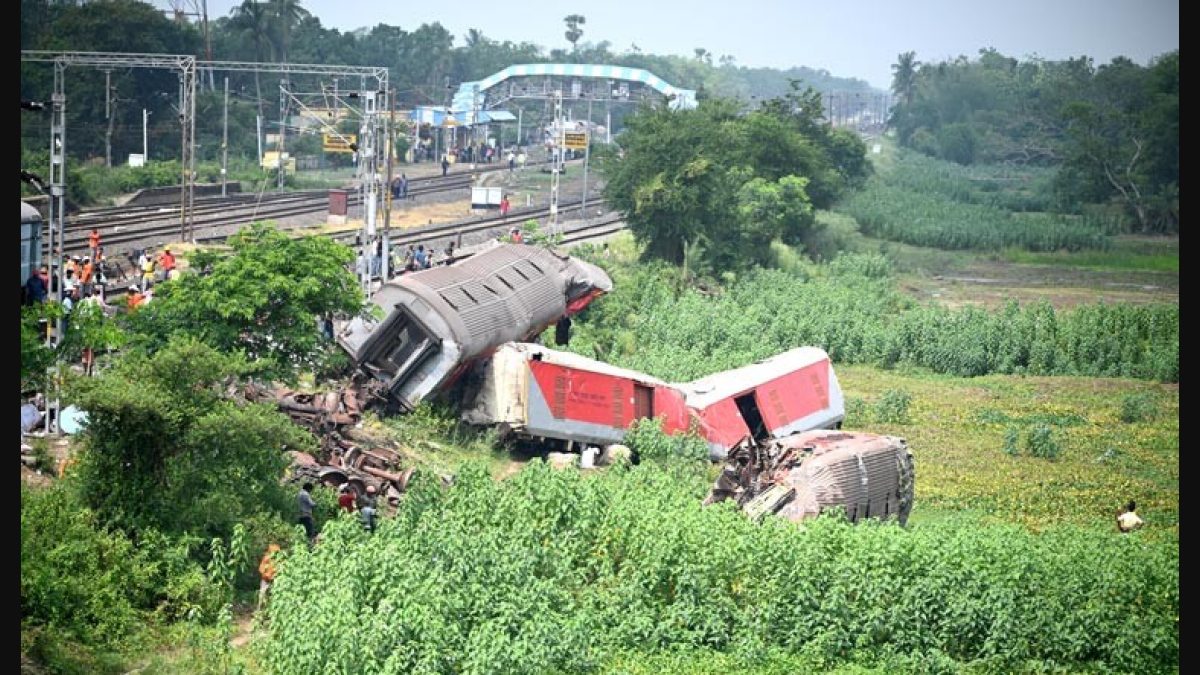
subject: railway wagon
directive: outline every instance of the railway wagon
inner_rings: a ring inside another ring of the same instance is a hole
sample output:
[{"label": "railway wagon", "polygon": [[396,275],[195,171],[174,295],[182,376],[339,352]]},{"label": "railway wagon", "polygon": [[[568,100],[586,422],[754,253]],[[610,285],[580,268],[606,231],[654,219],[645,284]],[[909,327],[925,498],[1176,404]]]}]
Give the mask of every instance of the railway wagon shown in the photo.
[{"label": "railway wagon", "polygon": [[595,298],[613,288],[607,273],[597,267],[546,248],[529,245],[499,244],[451,265],[404,275],[385,284],[371,299],[383,319],[355,318],[339,330],[336,339],[362,369],[384,384],[393,402],[410,411],[418,402],[452,384],[475,360],[485,357],[505,342],[530,339],[562,318],[578,313]]},{"label": "railway wagon", "polygon": [[693,427],[708,442],[711,459],[722,460],[733,446],[750,436],[758,441],[789,436],[798,432],[838,426],[844,416],[843,397],[827,353],[812,347],[798,348],[752,365],[682,384],[672,384],[638,372],[533,344],[511,343],[499,347],[483,367],[472,399],[463,402],[463,420],[474,425],[498,425],[504,434],[528,439],[560,441],[569,447],[575,443],[603,445],[619,442],[632,422],[640,418],[661,417],[666,433],[684,433]]},{"label": "railway wagon", "polygon": [[22,200],[21,207],[21,277],[20,281],[23,285],[33,271],[42,265],[42,241],[43,219],[39,212],[32,206]]},{"label": "railway wagon", "polygon": [[573,353],[551,350],[536,344],[509,343],[498,348],[483,368],[478,386],[469,388],[474,396],[464,401],[462,418],[470,424],[499,426],[502,436],[562,442],[569,451],[575,443],[605,445],[621,442],[630,424],[638,419],[663,416],[663,429],[669,433],[682,433],[688,429],[690,418],[681,390],[667,383],[645,374],[596,361]]},{"label": "railway wagon", "polygon": [[800,347],[743,367],[719,373],[677,386],[684,392],[686,403],[698,421],[701,434],[709,443],[711,457],[715,460],[723,459],[731,448],[748,435],[760,443],[804,431],[839,427],[844,417],[844,397],[827,353],[816,347]]}]

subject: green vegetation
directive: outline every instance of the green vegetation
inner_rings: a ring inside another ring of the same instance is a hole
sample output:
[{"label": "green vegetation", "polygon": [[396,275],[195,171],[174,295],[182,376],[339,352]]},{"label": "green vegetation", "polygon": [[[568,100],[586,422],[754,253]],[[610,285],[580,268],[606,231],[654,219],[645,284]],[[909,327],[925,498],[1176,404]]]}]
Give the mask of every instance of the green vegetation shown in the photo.
[{"label": "green vegetation", "polygon": [[877,254],[844,256],[827,265],[809,265],[798,273],[758,269],[742,275],[717,293],[679,286],[678,271],[661,265],[642,265],[632,269],[609,266],[615,289],[604,301],[585,311],[575,326],[571,349],[605,361],[679,382],[732,368],[802,345],[821,346],[838,363],[867,363],[887,368],[910,364],[967,377],[994,373],[1116,376],[1178,381],[1179,311],[1177,306],[1086,305],[1069,311],[1056,311],[1045,302],[1025,307],[1013,302],[995,313],[972,307],[955,310],[911,303],[893,287],[886,260]]},{"label": "green vegetation", "polygon": [[1162,55],[1143,68],[1122,56],[1096,68],[1089,57],[1054,62],[1036,58],[1019,61],[991,49],[981,49],[978,58],[921,64],[912,52],[901,54],[894,68],[893,90],[900,98],[891,121],[903,146],[964,165],[1002,163],[1055,167],[1055,200],[1068,206],[1084,203],[1117,205],[1138,232],[1178,232],[1179,223],[1179,65],[1178,50]]},{"label": "green vegetation", "polygon": [[158,349],[174,334],[191,335],[221,351],[243,350],[251,360],[257,360],[262,376],[290,380],[303,370],[320,367],[334,348],[319,332],[315,319],[336,311],[353,315],[363,308],[362,294],[352,273],[345,268],[353,259],[352,250],[327,238],[315,236],[292,238],[269,226],[257,224],[227,239],[231,253],[201,250],[190,256],[189,264],[197,270],[211,269],[207,274],[187,274],[159,286],[155,300],[129,317],[140,348]]},{"label": "green vegetation", "polygon": [[296,548],[286,560],[268,610],[270,637],[262,655],[276,673],[345,672],[626,672],[630,662],[691,663],[717,655],[740,670],[778,672],[779,663],[811,672],[849,664],[912,672],[935,663],[939,671],[1049,669],[1142,671],[1172,668],[1178,657],[1178,548],[1104,530],[1057,527],[1036,535],[1012,525],[964,526],[963,522],[929,522],[906,529],[889,526],[852,526],[831,515],[799,527],[775,519],[756,526],[727,504],[699,507],[708,479],[687,465],[644,465],[586,477],[575,471],[556,472],[538,460],[509,480],[495,482],[482,467],[465,466],[450,489],[423,481],[372,537],[348,517],[326,528],[324,544],[311,551]]},{"label": "green vegetation", "polygon": [[[996,166],[964,168],[899,149],[861,189],[838,204],[838,210],[854,218],[864,234],[915,245],[949,249],[999,250],[1013,248],[1044,252],[1108,248],[1117,224],[1094,215],[1074,216],[1016,212],[1046,209],[1051,198],[1044,171],[1028,170],[1017,171]],[[1001,176],[1012,177],[1013,181],[997,180]]]},{"label": "green vegetation", "polygon": [[604,194],[610,206],[622,212],[637,240],[645,243],[646,256],[718,272],[770,261],[772,241],[796,245],[808,239],[816,228],[813,208],[827,208],[846,188],[859,184],[869,171],[863,142],[855,135],[820,124],[821,96],[808,89],[765,104],[760,110],[742,115],[738,103],[724,100],[706,100],[695,110],[674,111],[666,107],[644,107],[627,120],[627,129],[621,138],[621,152],[602,154],[601,165],[606,181]]}]

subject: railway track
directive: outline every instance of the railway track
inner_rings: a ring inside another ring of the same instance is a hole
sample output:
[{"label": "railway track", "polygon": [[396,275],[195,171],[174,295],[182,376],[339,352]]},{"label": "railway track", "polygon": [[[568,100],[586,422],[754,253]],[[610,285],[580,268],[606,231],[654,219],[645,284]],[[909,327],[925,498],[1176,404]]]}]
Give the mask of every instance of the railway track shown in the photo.
[{"label": "railway track", "polygon": [[[65,253],[78,256],[87,252],[87,233],[93,228],[99,229],[105,249],[116,254],[122,246],[149,239],[174,236],[179,230],[179,206],[133,206],[129,207],[108,207],[77,213],[64,225]],[[321,212],[327,207],[328,189],[267,194],[243,193],[234,196],[202,198],[196,200],[193,225],[197,241],[209,239],[200,235],[203,229],[246,225],[257,220],[287,217]],[[413,197],[468,188],[473,184],[474,177],[482,174],[507,170],[507,163],[499,162],[444,176],[413,177],[409,182],[409,196]],[[357,206],[362,202],[357,192],[351,192],[348,206]],[[43,241],[49,242],[48,232],[43,231]],[[546,162],[532,162],[525,166],[537,166]],[[49,257],[48,245],[43,252]]]},{"label": "railway track", "polygon": [[[261,202],[256,194],[232,200],[227,198],[198,203],[193,220],[197,241],[208,239],[200,233],[220,227],[235,227],[261,220],[324,212],[328,207],[328,190],[262,195]],[[147,239],[176,236],[179,232],[178,207],[145,207],[144,212],[103,219],[89,219],[68,224],[65,249],[68,254],[76,255],[88,252],[87,235],[92,227],[99,229],[106,251],[120,250],[122,246]],[[410,197],[467,189],[472,185],[472,177],[466,173],[449,179],[417,185],[409,188]],[[357,193],[350,193],[347,206],[358,206],[362,201]]]},{"label": "railway track", "polygon": [[[530,218],[543,218],[549,216],[549,206],[512,210],[506,218],[491,216],[465,221],[461,221],[424,227],[417,231],[400,231],[392,235],[389,244],[393,247],[425,243],[452,238],[459,242],[462,235],[486,232],[505,227],[518,226]],[[612,214],[603,217],[599,220],[566,231],[562,244],[576,243],[609,235],[622,229],[620,215]],[[122,280],[110,280],[106,290],[106,297],[111,299],[123,296],[128,287],[137,282],[138,276]],[[350,230],[342,232],[323,233],[319,236],[326,236],[345,244],[354,245],[360,234],[360,230]],[[583,204],[579,201],[559,203],[560,214],[580,210]],[[197,243],[214,243],[226,240],[225,234],[206,237],[197,237]],[[603,199],[593,199],[588,204],[589,209],[604,204]]]}]

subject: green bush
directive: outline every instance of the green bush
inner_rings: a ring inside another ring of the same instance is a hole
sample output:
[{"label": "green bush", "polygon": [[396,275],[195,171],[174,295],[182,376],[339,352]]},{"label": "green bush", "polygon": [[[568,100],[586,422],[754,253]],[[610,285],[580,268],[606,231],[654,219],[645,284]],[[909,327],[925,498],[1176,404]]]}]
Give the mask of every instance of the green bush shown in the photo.
[{"label": "green bush", "polygon": [[1005,430],[1004,443],[1003,448],[1005,453],[1011,456],[1017,456],[1019,453],[1019,442],[1020,432],[1019,427],[1011,426]]},{"label": "green bush", "polygon": [[1036,457],[1054,460],[1060,455],[1061,448],[1051,426],[1043,424],[1035,424],[1028,429],[1026,437],[1025,448],[1029,455]]},{"label": "green bush", "polygon": [[640,460],[706,460],[709,456],[709,449],[706,441],[694,433],[687,434],[669,435],[662,431],[662,418],[639,418],[630,427],[623,442],[633,451]]},{"label": "green bush", "polygon": [[262,658],[276,673],[351,672],[823,672],[849,665],[904,672],[1164,672],[1179,667],[1179,553],[1177,539],[1154,541],[1099,529],[1053,528],[1036,535],[1021,527],[950,520],[899,527],[818,518],[801,527],[772,517],[756,526],[728,503],[699,507],[709,479],[692,464],[649,464],[588,474],[555,471],[536,460],[514,477],[494,482],[483,466],[465,467],[448,490],[421,483],[371,537],[350,520],[330,523],[321,546],[294,549],[283,562],[274,588]]},{"label": "green bush", "polygon": [[883,393],[874,405],[874,419],[880,423],[909,424],[908,408],[911,402],[911,396],[906,390],[889,389]]},{"label": "green bush", "polygon": [[1157,406],[1153,398],[1148,393],[1138,393],[1124,396],[1121,402],[1119,417],[1123,423],[1138,423],[1153,420],[1157,415]]},{"label": "green bush", "polygon": [[845,411],[845,415],[842,426],[850,428],[860,427],[870,423],[870,419],[871,409],[862,397],[852,396],[845,398],[844,405]]}]

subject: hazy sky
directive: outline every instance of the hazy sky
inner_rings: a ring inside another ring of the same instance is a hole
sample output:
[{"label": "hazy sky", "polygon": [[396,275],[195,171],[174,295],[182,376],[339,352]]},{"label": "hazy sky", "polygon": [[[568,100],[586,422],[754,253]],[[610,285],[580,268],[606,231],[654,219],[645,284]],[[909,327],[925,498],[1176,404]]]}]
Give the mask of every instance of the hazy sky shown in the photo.
[{"label": "hazy sky", "polygon": [[[1175,0],[891,0],[687,0],[600,0],[592,3],[557,0],[425,0],[421,3],[380,0],[304,0],[303,4],[326,26],[346,30],[383,23],[411,30],[423,23],[440,22],[461,46],[466,30],[476,28],[492,39],[533,42],[545,48],[567,47],[563,17],[574,12],[587,17],[581,42],[608,40],[618,54],[634,44],[647,53],[690,55],[700,46],[717,56],[730,54],[743,66],[823,68],[838,76],[860,78],[881,89],[890,85],[890,66],[899,52],[914,50],[921,61],[934,61],[963,54],[974,57],[980,48],[990,46],[1014,57],[1037,55],[1051,60],[1088,54],[1101,64],[1120,54],[1140,62],[1179,47],[1179,8]],[[241,0],[207,0],[210,18],[227,15]],[[153,0],[158,7],[169,7],[169,0]]]}]

